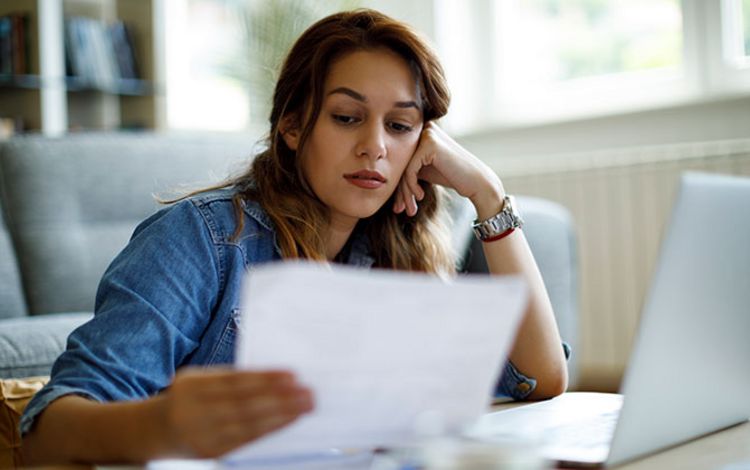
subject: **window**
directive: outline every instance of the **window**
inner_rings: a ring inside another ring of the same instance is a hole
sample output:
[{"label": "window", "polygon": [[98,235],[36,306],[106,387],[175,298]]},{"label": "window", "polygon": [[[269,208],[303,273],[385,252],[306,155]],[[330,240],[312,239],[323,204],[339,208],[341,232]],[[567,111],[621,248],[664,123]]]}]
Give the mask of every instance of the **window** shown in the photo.
[{"label": "window", "polygon": [[197,129],[216,131],[235,131],[247,129],[249,123],[249,102],[246,87],[223,72],[222,67],[237,48],[241,34],[240,23],[225,2],[210,0],[180,0],[165,2],[166,14],[166,90],[167,128],[184,130]]},{"label": "window", "polygon": [[750,0],[516,0],[465,2],[437,0],[436,42],[444,61],[455,99],[446,126],[454,133],[476,132],[486,128],[522,126],[655,108],[748,93],[750,89],[750,26]]},{"label": "window", "polygon": [[166,65],[167,127],[171,129],[222,131],[248,131],[261,136],[266,129],[277,69],[287,50],[302,31],[319,18],[337,10],[353,8],[358,4],[355,0],[344,0],[321,2],[314,0],[170,0],[165,2],[166,12]]},{"label": "window", "polygon": [[730,63],[737,67],[741,68],[750,64],[750,0],[733,0],[724,2],[723,6],[724,42],[725,56]]},{"label": "window", "polygon": [[545,86],[578,79],[655,70],[677,70],[681,64],[681,45],[682,37],[680,8],[677,0],[621,0],[617,1],[583,0],[558,1],[554,0],[526,0],[507,3],[500,13],[504,19],[498,27],[499,40],[503,45],[499,59],[508,62],[505,68],[511,81],[509,85],[515,88]]},{"label": "window", "polygon": [[750,90],[750,0],[476,0],[468,2],[451,0],[415,0],[408,2],[373,0],[342,0],[323,2],[313,0],[169,0],[166,5],[167,119],[169,128],[264,131],[278,62],[296,37],[313,21],[334,11],[364,5],[383,10],[432,34],[453,92],[451,111],[443,124],[454,134],[468,133],[487,128],[522,126],[606,115],[747,94]]}]

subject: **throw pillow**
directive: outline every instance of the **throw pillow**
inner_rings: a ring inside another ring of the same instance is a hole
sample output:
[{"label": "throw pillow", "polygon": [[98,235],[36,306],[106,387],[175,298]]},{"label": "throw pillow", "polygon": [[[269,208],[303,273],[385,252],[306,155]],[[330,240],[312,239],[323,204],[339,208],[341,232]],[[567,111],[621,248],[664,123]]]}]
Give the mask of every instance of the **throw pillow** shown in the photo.
[{"label": "throw pillow", "polygon": [[35,393],[39,391],[50,378],[41,376],[18,379],[0,379],[0,468],[14,468],[22,466],[21,455],[21,438],[19,430],[20,419],[25,408]]}]

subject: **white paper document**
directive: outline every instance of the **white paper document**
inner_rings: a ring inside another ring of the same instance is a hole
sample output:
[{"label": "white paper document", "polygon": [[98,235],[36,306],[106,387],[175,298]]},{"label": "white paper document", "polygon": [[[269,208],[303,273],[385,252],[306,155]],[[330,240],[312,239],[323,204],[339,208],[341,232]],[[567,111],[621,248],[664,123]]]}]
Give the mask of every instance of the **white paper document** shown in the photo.
[{"label": "white paper document", "polygon": [[526,304],[526,286],[518,277],[463,276],[446,281],[435,276],[380,270],[367,270],[314,263],[282,262],[250,270],[243,287],[240,325],[236,359],[237,367],[245,369],[290,369],[314,394],[315,410],[286,427],[226,455],[229,460],[238,460],[330,451],[330,449],[368,449],[409,444],[425,421],[438,421],[445,431],[456,430],[485,414]]}]

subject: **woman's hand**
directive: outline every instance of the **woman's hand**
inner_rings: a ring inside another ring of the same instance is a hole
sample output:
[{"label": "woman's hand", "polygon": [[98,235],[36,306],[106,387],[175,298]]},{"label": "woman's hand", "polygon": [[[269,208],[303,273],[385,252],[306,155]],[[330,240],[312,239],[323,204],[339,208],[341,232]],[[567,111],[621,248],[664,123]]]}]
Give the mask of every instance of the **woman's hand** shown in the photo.
[{"label": "woman's hand", "polygon": [[25,463],[31,465],[74,463],[131,462],[141,464],[156,458],[175,457],[216,457],[292,422],[313,407],[310,391],[298,384],[290,373],[278,371],[253,372],[224,369],[204,369],[192,368],[179,371],[170,386],[159,395],[140,401],[98,402],[76,395],[66,395],[52,402],[38,418],[33,430],[24,436],[23,448]]},{"label": "woman's hand", "polygon": [[398,187],[393,210],[397,213],[405,212],[410,216],[416,215],[418,208],[418,202],[424,198],[424,192],[417,181],[422,180],[454,189],[459,194],[470,199],[474,204],[479,214],[489,211],[493,214],[497,212],[497,204],[504,196],[504,190],[499,177],[485,164],[465,149],[433,122],[428,122],[422,131],[419,143],[402,177]]},{"label": "woman's hand", "polygon": [[160,395],[165,433],[169,440],[171,448],[179,455],[207,458],[216,457],[259,437],[285,426],[313,408],[313,399],[310,391],[296,382],[291,373],[279,371],[262,372],[233,370],[187,369],[177,373],[171,386]]}]

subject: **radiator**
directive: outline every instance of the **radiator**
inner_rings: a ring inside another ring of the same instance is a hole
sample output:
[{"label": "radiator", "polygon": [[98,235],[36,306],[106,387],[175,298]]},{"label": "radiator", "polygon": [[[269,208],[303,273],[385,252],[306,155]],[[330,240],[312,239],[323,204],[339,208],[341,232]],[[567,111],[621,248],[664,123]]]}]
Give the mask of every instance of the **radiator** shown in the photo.
[{"label": "radiator", "polygon": [[499,160],[492,166],[502,176],[507,192],[544,197],[561,203],[571,211],[575,222],[579,245],[580,287],[580,327],[577,349],[579,365],[579,384],[608,384],[596,388],[607,389],[616,388],[630,353],[645,295],[656,263],[662,235],[675,197],[680,173],[689,170],[742,175],[750,175],[750,140],[740,140],[697,143],[591,152],[550,157]]}]

